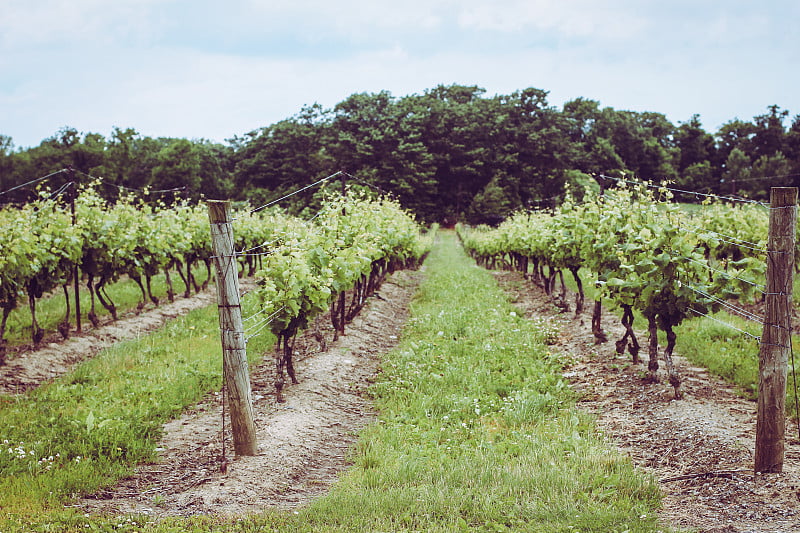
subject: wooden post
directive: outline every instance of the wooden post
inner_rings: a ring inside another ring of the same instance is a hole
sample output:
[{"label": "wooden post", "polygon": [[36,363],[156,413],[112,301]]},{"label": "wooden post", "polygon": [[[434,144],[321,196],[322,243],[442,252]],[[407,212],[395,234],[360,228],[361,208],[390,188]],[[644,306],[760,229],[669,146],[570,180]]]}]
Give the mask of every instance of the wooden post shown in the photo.
[{"label": "wooden post", "polygon": [[[345,330],[346,314],[345,310],[346,304],[345,292],[343,289],[339,294],[339,319],[340,335],[345,336]],[[346,181],[347,173],[342,171],[341,176],[341,194],[344,199],[347,195]],[[343,217],[346,215],[346,209],[344,206],[341,213]]]},{"label": "wooden post", "polygon": [[[74,295],[76,319],[76,329],[77,333],[82,333],[80,295],[80,287],[79,285],[80,277],[78,261],[75,265],[73,271],[74,291]],[[77,184],[75,181],[75,171],[72,166],[68,166],[66,171],[71,182],[70,188],[68,190],[68,197],[70,202],[71,218],[71,222],[73,226],[77,224],[76,206],[75,201],[78,193]]]},{"label": "wooden post", "polygon": [[215,264],[221,338],[223,353],[223,374],[228,393],[235,454],[240,455],[257,455],[257,441],[255,427],[245,341],[241,313],[238,278],[238,269],[234,252],[233,237],[229,202],[210,200],[208,204],[212,243]]},{"label": "wooden post", "polygon": [[783,468],[785,445],[785,405],[788,362],[791,349],[791,327],[792,293],[798,189],[794,187],[773,187],[771,191],[771,201],[768,242],[764,324],[759,353],[759,379],[754,471],[780,473]]}]

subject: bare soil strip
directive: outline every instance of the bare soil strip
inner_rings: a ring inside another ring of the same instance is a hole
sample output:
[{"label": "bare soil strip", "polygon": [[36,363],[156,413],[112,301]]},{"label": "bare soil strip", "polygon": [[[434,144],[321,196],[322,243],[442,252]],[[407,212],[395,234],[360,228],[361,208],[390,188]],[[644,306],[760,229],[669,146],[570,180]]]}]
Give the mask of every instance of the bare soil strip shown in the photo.
[{"label": "bare soil strip", "polygon": [[630,364],[630,355],[616,355],[613,341],[622,337],[624,331],[615,316],[607,312],[602,325],[611,340],[596,346],[591,330],[591,309],[576,319],[573,313],[560,313],[543,290],[516,272],[493,272],[499,283],[528,316],[560,321],[562,334],[552,349],[562,352],[572,362],[565,374],[580,395],[579,407],[596,415],[599,428],[609,441],[630,457],[637,466],[651,473],[660,481],[664,497],[660,515],[664,522],[678,528],[693,528],[705,532],[798,532],[800,528],[800,443],[797,437],[797,426],[787,422],[787,448],[783,474],[753,475],[756,404],[737,396],[730,386],[680,357],[675,360],[684,382],[685,400],[673,400],[673,389],[662,375],[661,383],[652,384],[642,380],[647,366]]},{"label": "bare soil strip", "polygon": [[107,323],[95,328],[85,324],[83,334],[73,333],[69,339],[63,340],[53,335],[39,348],[25,346],[9,349],[9,359],[6,364],[0,367],[0,394],[19,394],[69,372],[76,364],[95,355],[103,349],[121,341],[134,339],[162,327],[166,321],[186,314],[191,310],[212,304],[216,300],[215,291],[213,287],[189,298],[180,298],[141,312],[131,312],[116,321],[108,319]]},{"label": "bare soil strip", "polygon": [[[284,388],[286,403],[276,403],[274,391],[274,364],[271,352],[251,373],[259,451],[255,457],[234,457],[228,427],[225,436],[227,458],[223,456],[221,394],[214,393],[179,419],[165,425],[165,433],[159,445],[160,462],[137,468],[136,474],[116,486],[78,502],[87,512],[147,514],[151,516],[184,516],[202,514],[238,515],[257,512],[267,507],[291,509],[308,503],[324,493],[348,464],[348,455],[360,429],[373,420],[375,415],[364,393],[378,371],[380,355],[392,349],[408,316],[409,303],[422,277],[420,272],[401,271],[390,276],[377,294],[346,329],[346,335],[322,352],[312,332],[302,333],[295,346],[298,384]],[[327,314],[317,322],[326,338],[333,338]]]}]

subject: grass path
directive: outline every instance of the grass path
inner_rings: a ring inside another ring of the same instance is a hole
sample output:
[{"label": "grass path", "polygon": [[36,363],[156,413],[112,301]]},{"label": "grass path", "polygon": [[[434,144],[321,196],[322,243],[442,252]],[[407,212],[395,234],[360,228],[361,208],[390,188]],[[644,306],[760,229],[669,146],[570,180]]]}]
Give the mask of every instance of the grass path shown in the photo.
[{"label": "grass path", "polygon": [[366,429],[354,454],[355,465],[330,494],[286,523],[281,516],[263,517],[252,523],[300,531],[657,531],[658,487],[595,436],[592,422],[574,408],[572,394],[560,375],[560,363],[544,342],[553,333],[521,318],[489,273],[476,267],[464,255],[452,234],[445,233],[426,264],[428,277],[421,286],[400,346],[387,356],[381,376],[372,390],[381,415],[378,423]]}]

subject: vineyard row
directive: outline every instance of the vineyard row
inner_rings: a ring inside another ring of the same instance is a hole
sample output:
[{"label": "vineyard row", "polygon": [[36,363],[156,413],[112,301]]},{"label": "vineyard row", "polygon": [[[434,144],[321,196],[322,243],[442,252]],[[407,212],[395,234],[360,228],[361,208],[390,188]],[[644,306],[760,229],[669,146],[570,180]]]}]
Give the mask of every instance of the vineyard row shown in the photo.
[{"label": "vineyard row", "polygon": [[[70,334],[70,287],[77,287],[76,278],[87,286],[92,301],[88,316],[96,325],[95,299],[116,319],[118,311],[105,290],[108,284],[126,276],[136,281],[142,293],[141,307],[148,299],[158,304],[150,289],[152,276],[164,272],[170,301],[175,297],[170,275],[177,272],[186,285],[186,296],[201,289],[191,272],[194,265],[204,263],[210,277],[212,252],[208,214],[205,206],[183,202],[168,207],[141,203],[132,196],[123,196],[110,205],[90,185],[76,195],[72,212],[65,201],[46,197],[21,207],[0,210],[0,365],[4,359],[5,334],[8,317],[26,297],[32,316],[32,340],[38,344],[45,334],[36,321],[36,301],[61,287],[65,300],[65,317],[58,329],[64,338]],[[415,220],[394,202],[350,195],[345,198],[331,198],[312,223],[288,216],[275,209],[255,212],[243,207],[235,212],[235,247],[243,274],[259,277],[258,297],[270,322],[261,322],[262,327],[269,326],[288,347],[288,340],[322,309],[333,304],[339,332],[348,313],[352,314],[383,274],[401,264],[418,262],[427,249]],[[338,294],[355,288],[356,300],[345,310]]]},{"label": "vineyard row", "polygon": [[[627,349],[637,363],[640,346],[632,326],[634,309],[648,321],[648,377],[657,380],[658,360],[658,329],[665,331],[667,343],[663,353],[669,380],[678,398],[682,395],[680,378],[672,362],[676,336],[674,328],[686,319],[711,313],[732,305],[729,301],[747,302],[763,297],[769,215],[762,206],[749,204],[708,203],[691,211],[673,202],[670,191],[623,184],[600,195],[587,195],[580,203],[570,198],[553,212],[518,213],[495,228],[459,227],[459,234],[468,252],[486,266],[517,268],[541,284],[563,308],[567,308],[564,271],[571,273],[577,285],[576,312],[581,313],[584,303],[583,276],[589,275],[599,292],[594,307],[592,326],[597,342],[605,342],[606,336],[600,325],[601,301],[608,298],[620,306],[625,334],[616,344],[618,354]],[[743,316],[758,320],[753,314],[737,306]],[[555,296],[557,279],[561,281],[562,294]]]}]

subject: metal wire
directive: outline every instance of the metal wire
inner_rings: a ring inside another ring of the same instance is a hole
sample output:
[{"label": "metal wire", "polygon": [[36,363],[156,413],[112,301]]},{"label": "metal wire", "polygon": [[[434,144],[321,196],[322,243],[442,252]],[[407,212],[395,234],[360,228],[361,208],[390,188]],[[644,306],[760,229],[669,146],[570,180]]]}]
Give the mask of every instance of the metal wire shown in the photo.
[{"label": "metal wire", "polygon": [[677,193],[693,195],[697,197],[703,197],[731,201],[755,204],[765,207],[769,207],[762,202],[744,198],[739,198],[732,196],[723,196],[668,187],[663,185],[655,185],[645,181],[635,181],[611,177],[600,174],[597,176],[603,179],[632,184],[639,185],[660,190],[666,190]]},{"label": "metal wire", "polygon": [[342,171],[338,171],[331,175],[321,179],[311,184],[301,188],[293,192],[250,211],[251,214],[262,210],[278,203],[288,198],[318,185],[333,178],[342,174]]},{"label": "metal wire", "polygon": [[710,299],[715,302],[720,304],[737,314],[740,315],[744,318],[762,325],[765,323],[763,321],[759,316],[752,313],[743,308],[738,307],[719,298],[713,296],[689,284],[684,284],[689,288],[695,292]]},{"label": "metal wire", "polygon": [[760,288],[759,284],[732,275],[724,271],[712,267],[706,263],[701,262],[686,256],[679,255],[678,257],[680,257],[689,261],[695,263],[708,269],[723,275],[727,277],[728,279],[737,280],[750,285],[756,288],[760,293],[764,294],[764,290]]},{"label": "metal wire", "polygon": [[752,334],[729,323],[725,322],[707,314],[701,312],[695,309],[690,307],[691,311],[700,316],[702,316],[726,326],[756,340],[756,341],[761,342],[761,337]]},{"label": "metal wire", "polygon": [[14,191],[42,181],[68,170],[64,168],[47,175],[27,182],[13,187],[4,191],[0,192],[0,196],[7,194]]}]

